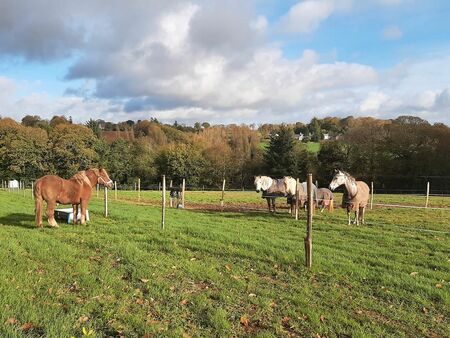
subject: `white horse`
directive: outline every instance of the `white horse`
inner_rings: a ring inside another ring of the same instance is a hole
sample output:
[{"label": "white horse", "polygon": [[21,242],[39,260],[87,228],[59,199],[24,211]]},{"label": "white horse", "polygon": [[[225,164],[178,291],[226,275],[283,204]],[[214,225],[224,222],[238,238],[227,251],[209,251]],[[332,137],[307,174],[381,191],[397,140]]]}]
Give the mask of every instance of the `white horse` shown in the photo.
[{"label": "white horse", "polygon": [[[298,189],[299,201],[299,208],[306,208],[306,202],[308,198],[307,193],[307,182],[301,182],[297,188],[296,179],[286,175],[283,179],[286,186],[287,195],[292,199],[291,206],[292,211],[296,202],[295,200],[296,196],[296,189]],[[317,198],[317,187],[312,183],[313,199],[315,202]],[[315,204],[313,204],[313,211],[314,213]]]},{"label": "white horse", "polygon": [[355,219],[353,223],[356,223],[356,225],[365,224],[365,209],[369,201],[370,194],[370,190],[368,186],[365,182],[361,181],[356,181],[351,175],[344,171],[337,170],[329,186],[332,191],[341,185],[345,185],[345,191],[343,197],[342,206],[347,209],[348,225],[352,223],[351,219],[350,212],[353,208],[355,211]]},{"label": "white horse", "polygon": [[[254,182],[255,187],[258,194],[262,190],[262,198],[266,198],[268,204],[269,212],[275,212],[275,198],[280,197],[287,197],[288,195],[287,188],[285,184],[284,179],[274,179],[270,177],[266,176],[256,176]],[[295,192],[295,185],[294,187],[294,194]],[[291,207],[292,210],[292,204]]]}]

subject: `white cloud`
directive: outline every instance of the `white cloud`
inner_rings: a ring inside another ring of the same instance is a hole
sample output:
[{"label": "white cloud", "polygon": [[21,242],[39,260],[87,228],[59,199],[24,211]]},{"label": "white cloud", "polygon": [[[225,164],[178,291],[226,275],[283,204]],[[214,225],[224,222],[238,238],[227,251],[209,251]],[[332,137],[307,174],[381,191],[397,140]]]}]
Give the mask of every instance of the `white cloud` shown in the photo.
[{"label": "white cloud", "polygon": [[334,1],[328,0],[307,0],[298,3],[291,7],[286,15],[281,20],[282,30],[289,33],[309,33],[317,29],[320,23],[331,15],[335,9],[335,5]]},{"label": "white cloud", "polygon": [[402,38],[403,34],[402,30],[397,26],[391,26],[386,28],[385,28],[383,32],[383,38],[387,40],[398,40],[398,39]]}]

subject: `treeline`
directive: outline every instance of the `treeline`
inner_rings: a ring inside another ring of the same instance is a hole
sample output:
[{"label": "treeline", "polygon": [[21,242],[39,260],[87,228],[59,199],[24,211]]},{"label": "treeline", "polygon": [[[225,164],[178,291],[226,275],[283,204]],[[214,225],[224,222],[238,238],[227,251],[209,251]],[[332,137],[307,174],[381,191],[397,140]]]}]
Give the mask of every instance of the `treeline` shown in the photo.
[{"label": "treeline", "polygon": [[[226,125],[212,126],[206,122],[188,126],[175,123],[171,125],[161,123],[155,119],[114,123],[98,120],[90,120],[84,125],[76,124],[62,116],[55,116],[49,122],[37,116],[25,116],[20,123],[8,118],[0,119],[0,178],[4,180],[17,179],[28,181],[50,173],[66,177],[72,176],[75,172],[94,166],[102,166],[107,168],[112,178],[122,184],[133,184],[139,176],[143,186],[158,183],[163,173],[176,184],[186,177],[189,186],[219,188],[224,177],[231,188],[252,187],[253,175],[264,174],[280,177],[286,175],[303,178],[311,171],[323,186],[330,180],[334,168],[341,168],[364,180],[376,182],[377,187],[418,189],[425,177],[441,177],[440,187],[450,190],[449,180],[442,177],[450,173],[450,129],[444,124],[430,124],[426,121],[415,117],[405,116],[392,120],[382,120],[370,118],[336,118],[314,119],[307,124],[260,125]],[[306,143],[300,141],[293,136],[301,133],[309,140],[321,141],[320,152],[310,152]],[[332,136],[330,140],[321,140],[326,133]]]}]

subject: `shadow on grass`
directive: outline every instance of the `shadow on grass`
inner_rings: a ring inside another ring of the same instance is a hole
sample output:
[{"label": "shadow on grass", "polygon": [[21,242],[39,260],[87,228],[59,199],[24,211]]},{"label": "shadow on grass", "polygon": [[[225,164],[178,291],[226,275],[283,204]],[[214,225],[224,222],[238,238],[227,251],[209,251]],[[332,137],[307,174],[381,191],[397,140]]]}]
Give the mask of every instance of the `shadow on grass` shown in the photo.
[{"label": "shadow on grass", "polygon": [[268,211],[258,210],[250,209],[252,210],[247,210],[243,209],[239,210],[229,210],[225,209],[224,211],[219,210],[197,209],[186,209],[186,211],[197,213],[212,215],[220,215],[220,217],[237,219],[240,218],[270,218],[274,219],[278,218],[285,219],[294,218],[285,211],[278,211],[275,213],[269,213]]},{"label": "shadow on grass", "polygon": [[0,225],[9,226],[14,226],[26,228],[36,228],[35,223],[34,225],[35,217],[33,214],[17,213],[13,213],[5,216],[1,217],[0,218]]}]

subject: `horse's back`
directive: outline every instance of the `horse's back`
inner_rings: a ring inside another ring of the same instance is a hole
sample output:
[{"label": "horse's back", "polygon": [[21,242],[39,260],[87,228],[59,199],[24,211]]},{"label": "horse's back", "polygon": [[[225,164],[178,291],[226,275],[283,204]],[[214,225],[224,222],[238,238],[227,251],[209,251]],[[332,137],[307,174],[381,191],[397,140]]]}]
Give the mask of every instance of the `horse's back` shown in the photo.
[{"label": "horse's back", "polygon": [[36,180],[34,187],[35,187],[35,197],[36,195],[40,195],[45,199],[46,199],[50,196],[54,195],[54,196],[58,195],[59,191],[61,188],[64,180],[60,177],[55,175],[46,175]]},{"label": "horse's back", "polygon": [[317,190],[317,199],[322,200],[328,201],[333,199],[333,194],[329,189],[325,188],[320,188],[318,189]]}]

